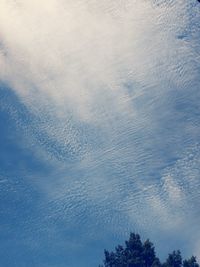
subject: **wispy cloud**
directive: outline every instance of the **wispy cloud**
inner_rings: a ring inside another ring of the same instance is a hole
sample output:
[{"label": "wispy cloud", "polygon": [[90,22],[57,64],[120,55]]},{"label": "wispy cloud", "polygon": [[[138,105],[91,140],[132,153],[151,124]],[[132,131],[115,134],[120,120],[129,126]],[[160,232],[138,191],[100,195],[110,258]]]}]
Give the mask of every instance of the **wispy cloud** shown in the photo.
[{"label": "wispy cloud", "polygon": [[[193,219],[197,218],[194,206],[198,204],[199,128],[199,53],[200,45],[198,32],[200,11],[193,1],[166,1],[104,1],[82,0],[73,1],[1,0],[0,5],[0,79],[12,88],[29,113],[27,120],[18,126],[28,131],[27,137],[32,144],[31,149],[37,151],[37,157],[44,158],[47,154],[49,163],[55,167],[50,177],[34,181],[47,196],[47,201],[56,213],[46,209],[46,216],[63,217],[70,224],[83,222],[87,228],[87,217],[92,221],[94,235],[98,225],[105,228],[109,225],[113,232],[119,233],[134,226],[146,229],[151,225],[156,229],[158,221],[160,228],[175,232],[180,227],[190,228],[185,219],[186,213]],[[91,226],[88,232],[92,233]]]}]

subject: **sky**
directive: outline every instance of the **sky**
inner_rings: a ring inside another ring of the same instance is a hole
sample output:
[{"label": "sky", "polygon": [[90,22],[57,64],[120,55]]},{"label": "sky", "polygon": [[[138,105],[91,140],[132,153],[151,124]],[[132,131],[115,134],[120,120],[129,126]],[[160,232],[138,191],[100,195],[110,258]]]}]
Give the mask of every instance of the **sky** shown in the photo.
[{"label": "sky", "polygon": [[122,244],[132,230],[139,233],[143,240],[150,238],[156,246],[157,253],[163,260],[172,249],[181,249],[184,258],[195,255],[200,259],[200,104],[200,4],[195,0],[100,0],[0,0],[0,7],[0,249],[1,267],[94,267],[102,262],[104,248],[111,250],[118,244]]}]

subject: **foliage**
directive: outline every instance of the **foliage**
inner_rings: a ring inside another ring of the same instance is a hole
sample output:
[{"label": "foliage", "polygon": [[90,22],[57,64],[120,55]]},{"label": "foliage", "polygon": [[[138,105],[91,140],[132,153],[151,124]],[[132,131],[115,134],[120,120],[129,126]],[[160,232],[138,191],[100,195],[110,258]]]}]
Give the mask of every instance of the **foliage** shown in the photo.
[{"label": "foliage", "polygon": [[110,252],[106,250],[104,252],[105,259],[104,257],[103,265],[99,265],[99,267],[200,267],[196,260],[196,257],[192,256],[192,257],[186,260],[182,260],[181,252],[178,250],[173,252],[169,254],[165,262],[161,263],[160,259],[156,255],[155,249],[153,244],[148,238],[146,241],[142,242],[139,234],[131,233],[128,241],[125,241],[125,246],[118,245],[115,249],[115,251]]}]

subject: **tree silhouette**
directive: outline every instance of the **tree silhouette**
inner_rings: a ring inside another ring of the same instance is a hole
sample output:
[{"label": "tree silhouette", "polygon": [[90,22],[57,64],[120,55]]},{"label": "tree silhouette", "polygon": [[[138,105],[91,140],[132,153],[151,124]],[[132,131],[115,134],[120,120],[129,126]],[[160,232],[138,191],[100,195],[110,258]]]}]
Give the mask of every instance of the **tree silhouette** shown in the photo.
[{"label": "tree silhouette", "polygon": [[110,252],[106,250],[104,252],[104,256],[103,265],[99,265],[99,267],[200,267],[196,260],[196,257],[192,256],[192,257],[186,260],[182,261],[181,251],[177,250],[169,254],[165,262],[161,263],[159,258],[156,255],[155,249],[153,244],[148,238],[146,241],[142,242],[139,234],[131,233],[128,241],[125,241],[125,246],[120,245],[116,246],[114,251]]},{"label": "tree silhouette", "polygon": [[168,255],[168,257],[166,261],[163,265],[165,267],[181,267],[182,265],[182,258],[181,253],[178,249],[177,251],[173,251],[172,253]]},{"label": "tree silhouette", "polygon": [[186,260],[183,261],[183,267],[199,267],[199,265],[196,260],[196,257],[192,256],[190,259]]}]

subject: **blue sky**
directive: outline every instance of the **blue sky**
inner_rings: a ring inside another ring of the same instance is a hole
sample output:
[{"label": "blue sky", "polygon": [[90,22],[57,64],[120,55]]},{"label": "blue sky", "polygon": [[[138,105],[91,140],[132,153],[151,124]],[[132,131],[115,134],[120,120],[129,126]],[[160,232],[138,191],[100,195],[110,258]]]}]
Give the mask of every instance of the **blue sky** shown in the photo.
[{"label": "blue sky", "polygon": [[199,30],[200,6],[197,1],[138,1],[112,0],[92,1],[50,0],[46,1],[32,0],[1,0],[0,5],[0,204],[0,266],[5,267],[80,267],[97,266],[102,261],[104,248],[111,249],[118,243],[123,243],[131,231],[139,232],[144,240],[149,237],[156,245],[158,254],[163,258],[173,249],[181,249],[185,257],[194,254],[200,258],[200,234],[198,226],[200,219],[200,125],[200,90],[200,39]]}]

